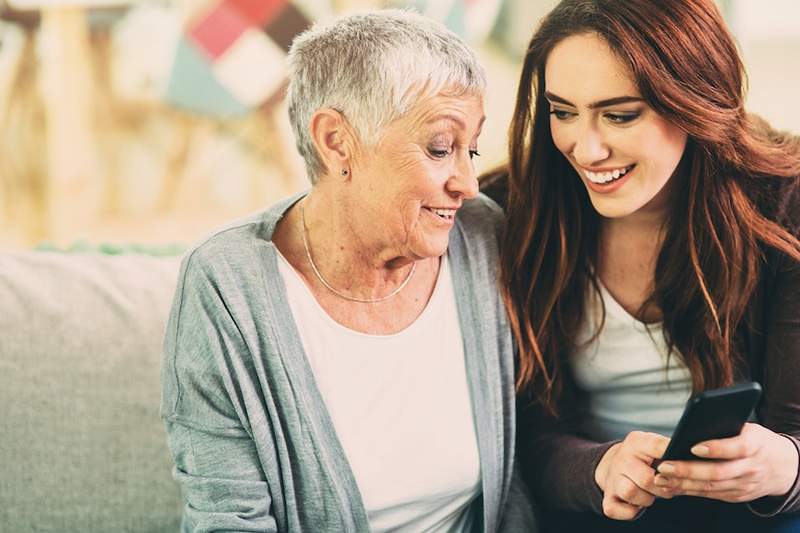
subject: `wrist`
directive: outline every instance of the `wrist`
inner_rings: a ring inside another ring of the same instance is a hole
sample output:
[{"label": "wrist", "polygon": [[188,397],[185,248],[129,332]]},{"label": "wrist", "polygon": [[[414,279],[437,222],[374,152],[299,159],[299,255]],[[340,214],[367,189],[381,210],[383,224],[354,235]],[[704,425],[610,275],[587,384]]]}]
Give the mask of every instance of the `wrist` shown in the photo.
[{"label": "wrist", "polygon": [[770,496],[784,496],[793,488],[797,480],[798,470],[800,467],[800,458],[796,444],[791,438],[781,434],[776,434],[779,454],[778,452],[775,468],[775,478],[777,482],[775,489],[770,494]]},{"label": "wrist", "polygon": [[605,482],[610,464],[617,452],[619,447],[622,443],[621,442],[613,445],[606,451],[599,461],[594,473],[594,478],[595,482],[600,489],[605,493]]}]

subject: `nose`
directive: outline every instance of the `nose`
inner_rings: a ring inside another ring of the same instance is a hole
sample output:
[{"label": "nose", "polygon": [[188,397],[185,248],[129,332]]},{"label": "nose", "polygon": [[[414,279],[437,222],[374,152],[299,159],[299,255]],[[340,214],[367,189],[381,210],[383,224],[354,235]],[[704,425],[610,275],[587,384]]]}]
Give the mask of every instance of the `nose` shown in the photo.
[{"label": "nose", "polygon": [[446,184],[446,187],[449,192],[459,194],[468,199],[474,198],[479,193],[479,187],[473,163],[467,150],[464,154],[456,158],[451,175]]},{"label": "nose", "polygon": [[577,163],[586,167],[591,167],[609,158],[610,151],[602,136],[602,134],[592,123],[588,122],[579,128],[578,134],[572,150],[572,154]]}]

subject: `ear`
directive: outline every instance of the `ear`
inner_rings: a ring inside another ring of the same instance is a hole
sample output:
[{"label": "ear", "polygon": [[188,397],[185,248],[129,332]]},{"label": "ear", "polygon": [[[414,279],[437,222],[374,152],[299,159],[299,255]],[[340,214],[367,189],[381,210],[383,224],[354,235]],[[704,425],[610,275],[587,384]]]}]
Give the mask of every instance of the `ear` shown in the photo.
[{"label": "ear", "polygon": [[341,172],[344,168],[349,171],[356,144],[356,140],[352,129],[340,112],[330,108],[323,108],[318,110],[313,114],[309,123],[309,132],[312,140],[328,174],[342,176]]}]

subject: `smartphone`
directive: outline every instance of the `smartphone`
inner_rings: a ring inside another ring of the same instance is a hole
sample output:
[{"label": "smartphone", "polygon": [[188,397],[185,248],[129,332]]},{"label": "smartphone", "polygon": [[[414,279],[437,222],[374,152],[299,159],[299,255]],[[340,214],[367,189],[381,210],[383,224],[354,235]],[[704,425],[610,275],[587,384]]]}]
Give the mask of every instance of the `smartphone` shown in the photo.
[{"label": "smartphone", "polygon": [[761,386],[755,382],[748,382],[729,387],[705,391],[690,398],[672,436],[667,449],[661,460],[654,462],[653,467],[657,467],[660,462],[666,460],[701,460],[689,451],[697,443],[708,440],[734,437],[739,434],[756,406],[761,394]]}]

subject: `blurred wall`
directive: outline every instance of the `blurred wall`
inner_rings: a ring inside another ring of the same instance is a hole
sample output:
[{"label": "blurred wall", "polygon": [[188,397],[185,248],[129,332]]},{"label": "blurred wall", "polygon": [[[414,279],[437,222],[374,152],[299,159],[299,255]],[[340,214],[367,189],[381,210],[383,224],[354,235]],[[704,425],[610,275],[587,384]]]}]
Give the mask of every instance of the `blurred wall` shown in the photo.
[{"label": "blurred wall", "polygon": [[[79,8],[61,8],[20,16],[0,25],[0,212],[0,247],[29,247],[48,241],[64,248],[81,239],[90,243],[189,244],[225,221],[249,213],[307,185],[302,164],[295,151],[283,102],[271,101],[242,116],[225,120],[173,106],[161,99],[173,61],[175,43],[185,26],[208,12],[217,0],[144,1],[132,5],[89,13]],[[800,133],[800,107],[794,104],[800,82],[800,1],[771,0],[768,10],[759,0],[719,0],[739,44],[749,75],[748,107],[781,128]],[[490,85],[486,103],[487,118],[476,164],[479,173],[500,163],[506,158],[506,132],[511,115],[522,54],[537,23],[558,2],[554,0],[479,0],[497,16],[491,35],[470,36],[490,75]],[[296,4],[319,20],[343,10],[378,6],[380,0],[301,0]]]}]

